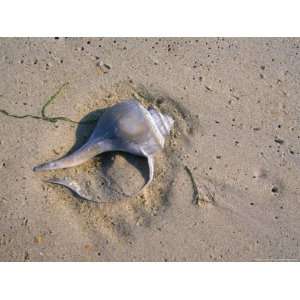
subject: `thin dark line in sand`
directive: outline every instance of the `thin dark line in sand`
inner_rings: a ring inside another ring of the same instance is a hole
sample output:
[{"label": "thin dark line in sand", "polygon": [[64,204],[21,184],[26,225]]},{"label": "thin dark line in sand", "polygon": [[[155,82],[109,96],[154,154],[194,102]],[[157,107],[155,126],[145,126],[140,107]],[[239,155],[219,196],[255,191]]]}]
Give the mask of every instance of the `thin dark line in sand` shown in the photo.
[{"label": "thin dark line in sand", "polygon": [[5,111],[7,110],[0,109],[0,113],[1,113],[9,117],[20,119],[29,118],[41,120],[53,123],[55,123],[58,121],[63,121],[76,124],[91,124],[97,122],[97,120],[96,119],[87,121],[75,121],[69,118],[63,116],[59,116],[51,117],[46,114],[46,110],[49,105],[54,102],[54,101],[57,97],[69,83],[70,82],[66,82],[51,96],[49,98],[46,103],[42,106],[41,110],[40,115],[32,115],[30,114],[18,115]]},{"label": "thin dark line in sand", "polygon": [[195,180],[192,172],[187,166],[184,166],[185,171],[186,171],[190,178],[192,184],[193,190],[193,195],[192,204],[196,205],[199,204],[200,198],[200,194]]},{"label": "thin dark line in sand", "polygon": [[184,168],[187,173],[189,176],[192,184],[193,190],[193,197],[192,204],[197,205],[206,204],[210,204],[217,205],[216,200],[215,202],[215,197],[205,183],[201,183],[199,186],[199,184],[194,178],[192,171],[185,164]]}]

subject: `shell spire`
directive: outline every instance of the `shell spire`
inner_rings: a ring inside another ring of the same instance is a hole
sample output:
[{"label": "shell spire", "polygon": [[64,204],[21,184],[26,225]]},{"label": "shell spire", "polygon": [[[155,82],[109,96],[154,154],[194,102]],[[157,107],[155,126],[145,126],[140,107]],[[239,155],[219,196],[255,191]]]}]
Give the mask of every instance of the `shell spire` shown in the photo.
[{"label": "shell spire", "polygon": [[163,114],[153,107],[150,107],[148,110],[150,113],[152,117],[155,124],[160,131],[163,136],[167,136],[170,132],[174,124],[174,121],[172,117],[166,114]]}]

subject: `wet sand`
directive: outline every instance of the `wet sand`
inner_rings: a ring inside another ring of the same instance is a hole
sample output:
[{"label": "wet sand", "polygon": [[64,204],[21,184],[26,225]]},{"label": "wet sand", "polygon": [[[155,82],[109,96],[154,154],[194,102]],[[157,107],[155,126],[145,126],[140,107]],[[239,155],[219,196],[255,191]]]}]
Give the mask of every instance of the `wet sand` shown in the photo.
[{"label": "wet sand", "polygon": [[[299,39],[277,39],[179,38],[175,39],[155,38],[72,38],[14,39],[0,38],[0,45],[0,180],[0,261],[256,261],[299,260],[300,206],[299,172],[300,152],[299,114],[300,110],[299,91],[300,82]],[[151,185],[137,197],[124,197],[120,191],[133,192],[143,185],[147,165],[145,160],[120,153],[106,153],[78,167],[42,173],[32,173],[33,166],[62,156],[83,143],[92,131],[94,124],[74,124],[67,120],[84,121],[101,116],[101,110],[127,98],[135,98],[146,106],[155,105],[175,119],[175,127],[166,143],[165,150],[155,158],[155,177]],[[90,203],[77,198],[65,188],[45,183],[46,178],[69,176],[83,182],[92,183],[94,190],[105,203]],[[42,109],[49,99],[53,100],[46,108],[46,117],[42,117]],[[60,116],[66,119],[56,121],[51,118]]]}]

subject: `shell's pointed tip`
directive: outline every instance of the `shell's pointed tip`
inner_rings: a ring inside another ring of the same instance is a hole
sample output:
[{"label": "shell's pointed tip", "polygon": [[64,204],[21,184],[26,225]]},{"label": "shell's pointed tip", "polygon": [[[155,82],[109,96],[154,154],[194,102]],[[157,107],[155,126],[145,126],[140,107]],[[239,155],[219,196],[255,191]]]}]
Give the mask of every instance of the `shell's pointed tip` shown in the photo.
[{"label": "shell's pointed tip", "polygon": [[35,172],[39,171],[39,166],[34,166],[32,169],[33,172]]},{"label": "shell's pointed tip", "polygon": [[56,166],[57,165],[51,162],[49,163],[43,163],[34,167],[33,166],[33,171],[35,172],[46,171],[50,170],[55,169]]},{"label": "shell's pointed tip", "polygon": [[58,184],[59,179],[55,178],[51,178],[50,179],[42,180],[46,183],[55,184]]},{"label": "shell's pointed tip", "polygon": [[44,171],[45,168],[43,167],[46,165],[42,164],[39,164],[41,165],[34,166],[32,170],[34,171],[32,172],[37,172]]}]

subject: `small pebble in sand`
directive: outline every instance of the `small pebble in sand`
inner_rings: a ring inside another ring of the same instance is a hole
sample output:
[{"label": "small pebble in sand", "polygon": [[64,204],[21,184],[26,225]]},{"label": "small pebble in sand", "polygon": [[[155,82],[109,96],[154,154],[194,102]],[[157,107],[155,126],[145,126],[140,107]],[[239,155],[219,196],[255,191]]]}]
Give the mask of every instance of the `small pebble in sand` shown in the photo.
[{"label": "small pebble in sand", "polygon": [[274,141],[274,142],[280,144],[281,146],[284,142],[285,141],[279,138],[275,138]]},{"label": "small pebble in sand", "polygon": [[107,73],[111,68],[111,66],[107,64],[102,61],[98,62],[97,62],[96,66],[101,69],[103,73]]},{"label": "small pebble in sand", "polygon": [[265,169],[261,168],[257,168],[259,169],[254,170],[253,174],[253,178],[265,178],[267,177],[267,173]]},{"label": "small pebble in sand", "polygon": [[43,235],[40,234],[34,237],[34,242],[37,244],[41,244],[42,243],[44,239]]},{"label": "small pebble in sand", "polygon": [[279,188],[277,186],[273,185],[271,191],[273,194],[278,194],[279,192]]}]

